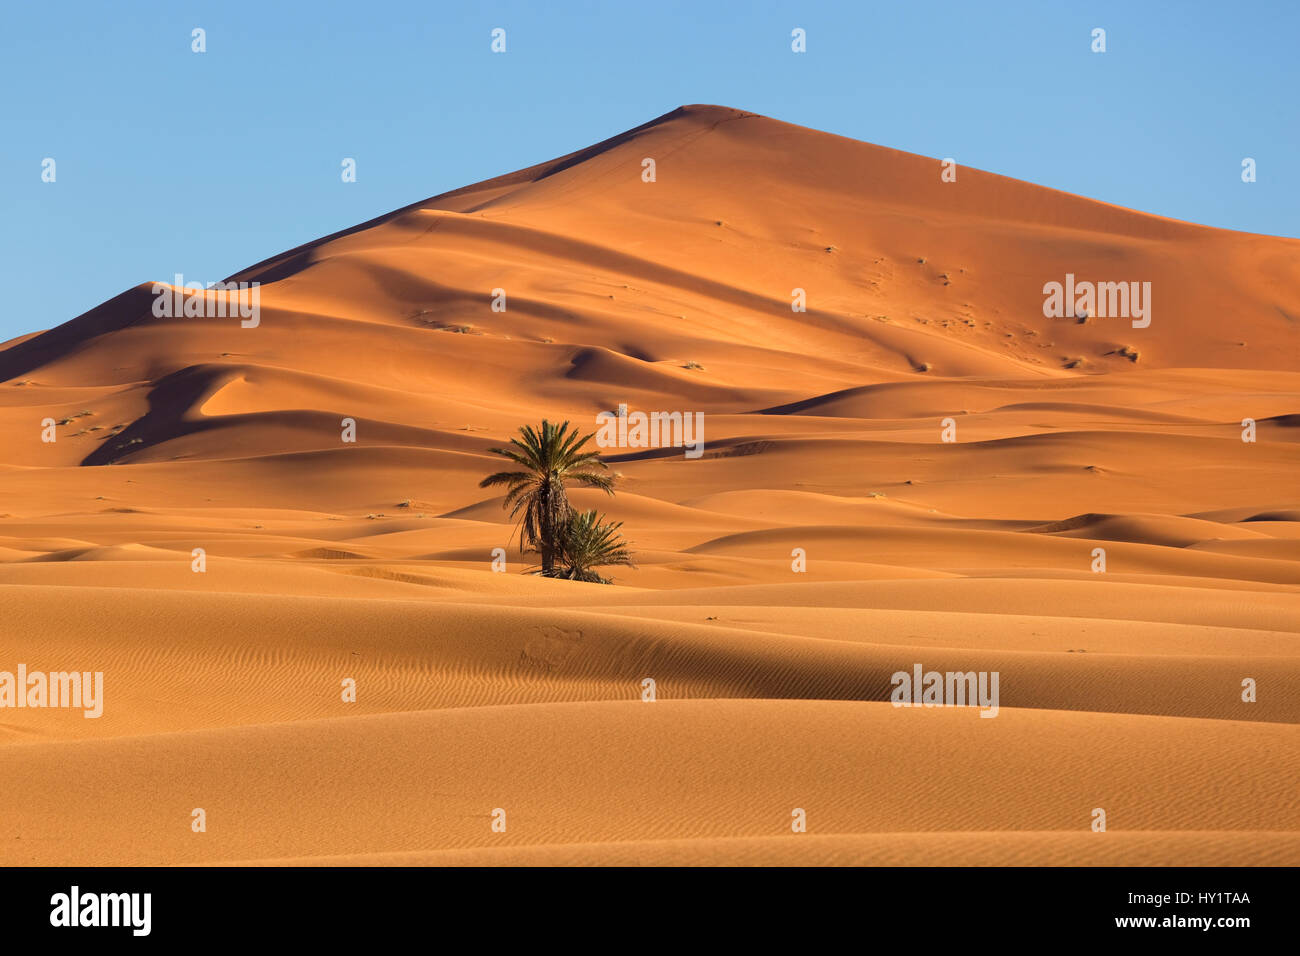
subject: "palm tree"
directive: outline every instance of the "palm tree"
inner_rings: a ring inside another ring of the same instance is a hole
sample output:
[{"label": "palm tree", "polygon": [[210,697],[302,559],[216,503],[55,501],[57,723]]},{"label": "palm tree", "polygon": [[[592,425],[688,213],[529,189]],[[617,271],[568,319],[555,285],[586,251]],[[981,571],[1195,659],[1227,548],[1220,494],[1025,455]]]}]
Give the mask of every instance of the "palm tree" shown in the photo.
[{"label": "palm tree", "polygon": [[509,488],[502,506],[510,509],[511,518],[523,512],[519,520],[521,551],[527,546],[540,552],[543,576],[554,576],[555,561],[572,511],[567,498],[565,482],[569,480],[613,494],[613,479],[599,472],[607,467],[595,451],[581,451],[595,433],[582,437],[567,421],[557,426],[543,419],[540,431],[530,426],[520,427],[520,437],[512,438],[509,447],[488,449],[520,466],[523,470],[498,472],[480,481],[481,488],[503,485]]},{"label": "palm tree", "polygon": [[619,532],[623,522],[607,523],[593,510],[571,515],[560,550],[563,567],[555,575],[566,579],[607,584],[612,582],[594,571],[596,567],[617,565],[635,568],[624,540]]}]

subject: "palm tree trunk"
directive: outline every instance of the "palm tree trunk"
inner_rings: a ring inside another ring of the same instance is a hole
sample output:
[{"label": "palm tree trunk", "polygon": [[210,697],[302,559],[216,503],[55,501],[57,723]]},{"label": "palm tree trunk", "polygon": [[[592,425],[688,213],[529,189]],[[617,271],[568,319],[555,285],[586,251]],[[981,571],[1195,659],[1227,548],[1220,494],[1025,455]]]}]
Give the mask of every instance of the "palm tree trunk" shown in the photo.
[{"label": "palm tree trunk", "polygon": [[539,524],[542,571],[543,576],[553,576],[557,528],[556,517],[556,490],[553,480],[549,477],[544,480],[541,490],[542,505]]},{"label": "palm tree trunk", "polygon": [[543,576],[550,576],[554,574],[557,557],[561,554],[563,538],[567,531],[571,511],[563,481],[551,474],[543,482],[540,492],[542,504],[539,526]]}]

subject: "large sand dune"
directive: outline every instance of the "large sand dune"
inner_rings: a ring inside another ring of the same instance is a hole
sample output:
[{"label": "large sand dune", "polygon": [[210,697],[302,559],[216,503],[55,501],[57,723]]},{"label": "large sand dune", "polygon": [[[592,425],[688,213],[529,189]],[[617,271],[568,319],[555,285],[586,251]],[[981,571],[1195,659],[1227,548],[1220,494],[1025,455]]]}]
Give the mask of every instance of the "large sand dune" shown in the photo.
[{"label": "large sand dune", "polygon": [[[260,319],[156,317],[151,280],[62,325],[0,345],[0,671],[103,671],[104,716],[44,707],[0,710],[0,864],[286,863],[1300,864],[1300,240],[1228,232],[1143,214],[968,168],[944,183],[939,162],[719,107],[690,106],[575,154],[407,207],[251,267],[231,279],[260,283]],[[573,490],[572,500],[621,520],[638,558],[610,587],[534,577],[498,495],[477,486],[500,462],[486,451],[526,423],[571,418],[587,431],[622,402],[632,409],[705,413],[704,450],[607,448],[619,494]],[[891,707],[892,673],[924,669],[999,673],[1000,709]],[[1094,315],[1044,318],[1044,282],[1150,281],[1150,326]],[[492,549],[505,548],[509,574],[492,572]],[[191,831],[193,808],[207,811],[207,832]],[[791,832],[794,809],[806,810],[807,833]]]}]

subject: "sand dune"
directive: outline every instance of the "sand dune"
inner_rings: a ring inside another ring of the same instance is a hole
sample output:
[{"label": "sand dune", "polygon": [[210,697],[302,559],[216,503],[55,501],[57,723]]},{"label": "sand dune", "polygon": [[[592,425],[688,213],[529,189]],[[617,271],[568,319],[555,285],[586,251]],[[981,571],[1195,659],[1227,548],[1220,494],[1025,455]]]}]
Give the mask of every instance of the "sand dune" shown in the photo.
[{"label": "sand dune", "polygon": [[[972,169],[944,184],[937,161],[714,106],[689,106],[572,155],[423,201],[256,264],[230,278],[261,283],[259,320],[155,316],[149,277],[88,313],[0,345],[0,670],[104,672],[103,716],[52,708],[0,708],[0,779],[22,783],[0,788],[0,863],[427,865],[899,864],[1294,865],[1300,862],[1300,309],[1300,241],[1180,223]],[[501,461],[487,452],[527,422],[570,419],[587,431],[619,407],[704,414],[703,448],[604,448],[619,494],[570,489],[573,502],[621,521],[638,560],[608,587],[535,577],[499,495],[477,486]],[[1043,285],[1072,274],[1083,280],[1151,282],[1150,325],[1095,315],[1045,318]],[[967,707],[891,707],[893,674],[924,669],[1000,674],[998,716]],[[807,833],[791,832],[794,809],[807,811]],[[192,809],[207,811],[207,832],[191,830]],[[642,158],[656,159],[656,181],[642,181]]]},{"label": "sand dune", "polygon": [[[985,721],[969,710],[911,711],[854,702],[713,700],[646,703],[632,701],[464,708],[1,748],[4,772],[30,781],[19,799],[8,789],[0,800],[17,838],[5,841],[13,862],[205,862],[461,849],[609,844],[611,855],[626,841],[779,837],[788,842],[792,808],[805,809],[813,834],[876,834],[883,852],[904,853],[888,840],[913,841],[916,834],[1025,833],[1003,858],[1040,861],[1089,837],[1100,844],[1125,833],[1087,833],[1091,810],[1108,806],[1117,831],[1169,833],[1163,852],[1198,846],[1197,839],[1178,841],[1179,830],[1222,841],[1255,839],[1295,811],[1294,780],[1300,758],[1294,725],[1015,710]],[[1080,855],[1129,862],[1155,851],[1131,840]],[[71,779],[92,781],[115,798],[111,808],[90,788],[70,788],[41,769],[53,759]],[[1266,833],[1266,860],[1295,863],[1295,840],[1271,844]],[[207,812],[208,832],[192,833],[189,813],[195,805]],[[490,819],[497,808],[506,811],[507,832],[493,834]],[[780,845],[767,847],[767,860],[784,860]],[[985,851],[1001,856],[986,836]]]}]

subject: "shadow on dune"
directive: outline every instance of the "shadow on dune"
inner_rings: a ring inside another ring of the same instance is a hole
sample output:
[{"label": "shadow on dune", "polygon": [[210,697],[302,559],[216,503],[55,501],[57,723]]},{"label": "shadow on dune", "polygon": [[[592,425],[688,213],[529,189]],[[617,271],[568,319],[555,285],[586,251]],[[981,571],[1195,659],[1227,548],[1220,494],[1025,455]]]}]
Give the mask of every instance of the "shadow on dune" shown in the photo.
[{"label": "shadow on dune", "polygon": [[153,283],[143,283],[124,292],[71,320],[0,352],[0,382],[11,380],[46,365],[91,347],[99,337],[147,321],[152,317]]},{"label": "shadow on dune", "polygon": [[190,366],[161,378],[149,392],[148,401],[150,410],[117,435],[109,438],[96,450],[82,460],[81,466],[111,465],[124,456],[175,438],[216,427],[221,424],[218,420],[190,419],[186,417],[189,412],[200,405],[233,375],[232,368],[224,366]]}]

